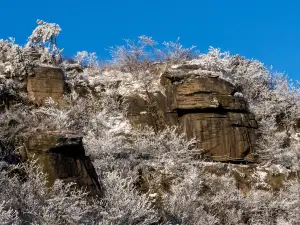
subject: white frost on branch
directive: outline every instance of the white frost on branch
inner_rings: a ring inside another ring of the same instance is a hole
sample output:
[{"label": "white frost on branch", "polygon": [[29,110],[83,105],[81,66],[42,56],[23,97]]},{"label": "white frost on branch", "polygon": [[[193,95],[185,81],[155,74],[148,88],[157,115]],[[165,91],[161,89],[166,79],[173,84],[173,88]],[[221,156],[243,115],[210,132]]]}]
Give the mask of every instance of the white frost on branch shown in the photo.
[{"label": "white frost on branch", "polygon": [[48,44],[46,43],[48,42],[51,46],[53,52],[57,50],[56,37],[59,33],[60,33],[61,29],[59,25],[54,23],[49,23],[45,22],[42,20],[37,20],[37,23],[38,25],[32,33],[26,46],[39,45],[39,44],[44,45]]}]

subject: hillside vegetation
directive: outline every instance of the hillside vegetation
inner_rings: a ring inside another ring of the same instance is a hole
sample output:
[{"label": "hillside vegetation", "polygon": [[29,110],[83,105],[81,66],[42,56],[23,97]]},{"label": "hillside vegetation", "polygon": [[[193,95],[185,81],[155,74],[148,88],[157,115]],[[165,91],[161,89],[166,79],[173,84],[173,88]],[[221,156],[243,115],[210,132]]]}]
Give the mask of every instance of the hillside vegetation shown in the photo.
[{"label": "hillside vegetation", "polygon": [[[14,39],[0,40],[0,100],[1,104],[0,121],[1,125],[0,138],[0,224],[182,224],[277,224],[300,224],[300,187],[299,183],[300,159],[300,112],[299,87],[284,74],[274,73],[260,62],[237,55],[233,55],[211,47],[206,54],[199,53],[194,46],[186,49],[179,43],[179,39],[175,42],[156,43],[151,37],[139,36],[136,41],[126,40],[124,46],[111,47],[111,61],[99,62],[95,53],[79,52],[71,59],[65,59],[56,42],[56,37],[62,29],[57,25],[38,20],[38,25],[24,46],[16,45]],[[177,77],[189,76],[188,72],[180,72],[177,68],[198,68],[190,73],[197,76],[215,76],[234,85],[236,89],[235,96],[246,100],[249,112],[253,113],[258,124],[255,158],[255,165],[239,165],[216,162],[202,156],[202,149],[198,149],[197,140],[186,138],[184,133],[178,132],[178,127],[168,127],[161,129],[145,126],[133,126],[128,117],[129,105],[125,103],[128,96],[137,95],[148,102],[150,93],[164,92],[164,87],[159,80],[165,71],[175,71]],[[83,137],[83,145],[92,161],[104,191],[104,197],[89,197],[86,190],[74,188],[72,183],[64,183],[58,179],[52,187],[47,186],[47,175],[32,161],[21,161],[24,137],[47,131],[71,133]],[[36,67],[50,67],[62,69],[67,89],[62,104],[49,97],[37,105],[29,96],[26,89],[27,81]],[[247,178],[252,180],[251,187],[245,188],[239,185]]]}]

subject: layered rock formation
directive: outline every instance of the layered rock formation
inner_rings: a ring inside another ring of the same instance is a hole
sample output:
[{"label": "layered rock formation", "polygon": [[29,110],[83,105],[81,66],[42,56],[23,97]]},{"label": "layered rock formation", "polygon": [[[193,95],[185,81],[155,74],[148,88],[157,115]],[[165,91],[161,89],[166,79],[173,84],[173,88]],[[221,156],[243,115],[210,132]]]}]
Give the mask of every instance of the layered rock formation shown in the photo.
[{"label": "layered rock formation", "polygon": [[57,178],[67,182],[75,182],[80,187],[84,187],[93,194],[101,195],[102,191],[97,175],[89,157],[85,155],[85,151],[82,142],[82,138],[73,134],[68,134],[60,132],[42,132],[44,133],[35,134],[26,137],[21,141],[25,143],[25,147],[21,152],[23,160],[31,159],[35,159],[38,165],[47,175],[48,185],[51,186]]},{"label": "layered rock formation", "polygon": [[204,156],[219,161],[243,160],[254,161],[255,159],[254,155],[255,151],[254,143],[256,138],[257,123],[253,114],[249,113],[245,99],[238,94],[236,88],[230,83],[213,74],[201,74],[199,71],[193,72],[197,68],[179,68],[166,71],[162,76],[161,83],[165,88],[165,93],[148,93],[148,99],[146,100],[137,96],[132,96],[127,100],[129,105],[129,116],[131,123],[135,126],[140,124],[153,126],[156,129],[161,129],[168,125],[178,125],[188,138],[196,138],[198,141],[198,147],[203,150]]}]

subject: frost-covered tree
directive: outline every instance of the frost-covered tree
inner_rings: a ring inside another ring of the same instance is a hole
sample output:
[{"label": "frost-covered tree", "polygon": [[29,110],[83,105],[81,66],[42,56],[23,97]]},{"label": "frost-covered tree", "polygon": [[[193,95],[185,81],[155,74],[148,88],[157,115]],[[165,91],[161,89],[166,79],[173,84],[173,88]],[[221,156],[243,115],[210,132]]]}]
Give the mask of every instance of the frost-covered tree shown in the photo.
[{"label": "frost-covered tree", "polygon": [[82,52],[77,52],[77,53],[74,59],[75,59],[76,62],[83,67],[93,68],[95,69],[99,67],[99,64],[97,58],[98,58],[95,52],[89,53],[86,51],[80,51]]},{"label": "frost-covered tree", "polygon": [[38,25],[32,33],[28,41],[27,46],[29,46],[34,45],[32,46],[40,45],[45,46],[48,42],[50,45],[53,53],[54,52],[58,50],[58,49],[56,41],[56,36],[60,33],[61,29],[59,25],[54,23],[49,23],[45,22],[42,20],[37,20],[37,23]]},{"label": "frost-covered tree", "polygon": [[104,207],[102,212],[103,220],[102,224],[129,224],[146,225],[158,222],[159,218],[159,214],[153,207],[145,194],[140,195],[134,186],[134,180],[130,177],[124,178],[120,175],[118,171],[106,173],[103,177],[104,185],[106,190],[106,194],[102,202]]},{"label": "frost-covered tree", "polygon": [[192,46],[188,48],[184,48],[182,44],[179,43],[180,38],[178,38],[176,42],[171,42],[173,41],[167,42],[163,42],[164,48],[160,53],[162,54],[164,60],[172,64],[175,63],[180,63],[188,61],[197,56],[193,52],[196,47],[197,46]]},{"label": "frost-covered tree", "polygon": [[[34,66],[38,65],[57,66],[57,63],[61,60],[61,56],[62,50],[59,50],[56,43],[56,37],[61,30],[59,25],[45,22],[41,20],[37,20],[38,25],[29,38],[28,42],[25,47],[16,44],[14,38],[9,38],[9,40],[0,40],[0,75],[4,75],[11,78],[20,77],[18,86],[20,85],[25,76],[31,73],[30,71]],[[16,84],[18,83],[14,81]]]},{"label": "frost-covered tree", "polygon": [[19,224],[20,221],[18,217],[18,213],[14,210],[10,208],[5,207],[6,203],[4,200],[1,204],[0,202],[0,218],[1,224]]},{"label": "frost-covered tree", "polygon": [[111,47],[110,52],[110,53],[112,57],[112,63],[123,68],[127,71],[134,72],[139,71],[146,68],[150,58],[153,56],[153,51],[149,51],[149,49],[153,49],[156,44],[157,43],[151,39],[153,38],[144,36],[139,36],[137,42],[127,39],[125,39],[126,45],[120,46]]},{"label": "frost-covered tree", "polygon": [[26,63],[24,59],[24,56],[22,47],[16,44],[15,43],[15,39],[13,38],[8,39],[10,40],[0,40],[0,75],[7,75],[11,77],[21,76],[25,76],[26,74]]},{"label": "frost-covered tree", "polygon": [[52,23],[48,23],[44,21],[40,20],[36,20],[38,25],[34,30],[29,38],[25,48],[26,51],[31,51],[33,50],[37,52],[41,55],[39,60],[43,63],[54,64],[55,66],[59,63],[61,62],[61,57],[63,49],[59,49],[56,40],[56,38],[59,34],[61,30],[60,26],[58,24]]},{"label": "frost-covered tree", "polygon": [[[19,221],[23,224],[25,223],[30,224],[77,224],[90,223],[99,221],[98,212],[98,203],[89,201],[87,198],[87,193],[82,190],[77,190],[72,183],[65,184],[58,180],[53,187],[49,188],[47,186],[47,182],[46,175],[42,173],[40,169],[32,162],[31,165],[16,166],[8,171],[4,171],[0,172],[0,189],[1,191],[0,202],[2,202],[0,209],[0,215],[3,216],[0,221],[11,220],[12,222]],[[20,224],[18,223],[4,223],[7,224]]]},{"label": "frost-covered tree", "polygon": [[150,37],[143,35],[138,37],[137,43],[132,40],[125,39],[126,45],[112,47],[110,52],[112,57],[113,64],[120,66],[131,72],[135,72],[142,69],[147,70],[148,65],[154,62],[161,61],[159,62],[165,61],[171,64],[177,63],[181,63],[196,57],[194,53],[195,46],[184,48],[182,44],[179,43],[179,37],[176,42],[164,42],[161,44],[165,47],[161,48],[158,47],[159,43],[155,41]]}]

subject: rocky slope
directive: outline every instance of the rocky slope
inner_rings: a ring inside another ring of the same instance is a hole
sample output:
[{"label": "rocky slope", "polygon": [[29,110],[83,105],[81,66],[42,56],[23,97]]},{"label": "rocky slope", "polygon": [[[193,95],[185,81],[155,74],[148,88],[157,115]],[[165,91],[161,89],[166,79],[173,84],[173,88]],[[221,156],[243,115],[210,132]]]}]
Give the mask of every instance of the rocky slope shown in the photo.
[{"label": "rocky slope", "polygon": [[[123,101],[122,105],[128,109],[127,117],[133,129],[149,126],[157,131],[162,130],[169,126],[176,126],[179,133],[183,133],[188,139],[195,139],[197,147],[201,150],[196,154],[200,159],[233,163],[229,168],[216,164],[204,165],[205,170],[217,175],[229,173],[236,179],[236,185],[244,191],[248,191],[253,187],[266,187],[279,190],[285,180],[297,178],[297,173],[280,170],[274,173],[270,170],[260,166],[255,147],[258,136],[258,126],[254,115],[249,112],[246,100],[237,91],[236,87],[216,75],[199,73],[198,68],[186,68],[184,66],[162,71],[160,78],[161,91],[146,90],[147,97],[135,93],[124,96],[119,96]],[[57,178],[75,182],[84,186],[91,186],[92,190],[101,190],[100,184],[91,163],[85,155],[81,141],[82,137],[66,133],[62,130],[54,132],[48,131],[27,137],[24,142],[26,150],[22,158],[35,154],[39,163],[49,175],[50,185]],[[62,69],[50,67],[38,67],[33,70],[33,74],[27,78],[27,91],[30,102],[40,106],[45,105],[47,100],[51,99],[59,107],[68,107],[63,97],[70,94]],[[235,165],[241,163],[245,164],[252,163],[256,164],[243,166]],[[85,93],[90,93],[90,87],[86,87]],[[95,92],[96,98],[100,98]],[[80,92],[84,91],[81,87]],[[260,177],[262,173],[264,178]]]},{"label": "rocky slope", "polygon": [[[128,49],[120,46],[115,53],[114,63],[99,68],[94,55],[83,52],[71,60],[63,60],[58,49],[50,53],[41,37],[24,48],[11,42],[0,40],[0,170],[0,216],[8,214],[13,219],[36,224],[249,224],[297,224],[299,220],[300,141],[299,136],[299,89],[287,83],[287,78],[272,74],[260,62],[222,53],[217,49],[210,49],[209,53],[192,58],[191,49],[176,49],[158,63],[151,58],[137,58],[131,43]],[[58,32],[60,27],[40,21],[38,29],[53,28]],[[95,196],[87,202],[86,193],[74,188],[72,182]],[[153,47],[150,39],[142,35],[142,39]],[[143,44],[138,51],[146,51],[148,45]]]}]

